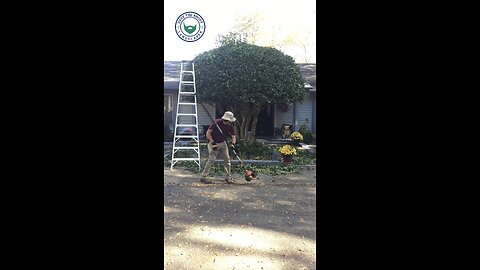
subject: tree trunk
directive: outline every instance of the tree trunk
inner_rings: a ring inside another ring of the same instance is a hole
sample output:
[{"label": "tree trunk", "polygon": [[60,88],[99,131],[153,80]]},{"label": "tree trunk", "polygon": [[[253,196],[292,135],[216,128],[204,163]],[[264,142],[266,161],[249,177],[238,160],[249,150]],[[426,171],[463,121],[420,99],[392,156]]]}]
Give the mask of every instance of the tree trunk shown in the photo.
[{"label": "tree trunk", "polygon": [[246,131],[246,130],[248,126],[249,120],[248,112],[248,108],[246,109],[244,108],[241,113],[241,117],[242,119],[240,125],[240,139],[245,139],[247,134]]},{"label": "tree trunk", "polygon": [[237,136],[237,141],[245,136],[244,133],[244,127],[243,129],[244,121],[244,115],[243,110],[245,109],[235,104],[233,105],[227,105],[220,103],[216,103],[216,107],[219,113],[222,115],[227,111],[231,111],[233,112],[236,119],[236,121],[234,124],[235,133]]},{"label": "tree trunk", "polygon": [[[237,119],[235,126],[237,135],[239,140],[248,141],[253,141],[255,140],[257,124],[260,111],[266,106],[260,106],[249,104],[250,105],[242,106],[234,105],[230,108],[221,106],[218,107],[227,110],[231,110],[234,114]],[[248,137],[248,132],[252,133],[250,137]]]},{"label": "tree trunk", "polygon": [[252,111],[252,123],[251,128],[252,136],[251,141],[254,141],[255,139],[256,133],[256,129],[258,120],[259,112],[261,111],[261,107],[259,106],[254,106],[253,110]]},{"label": "tree trunk", "polygon": [[251,137],[249,136],[248,135],[249,131],[251,131],[250,128],[252,118],[252,114],[251,110],[248,110],[246,113],[246,118],[244,119],[245,123],[245,137],[246,141],[251,141]]},{"label": "tree trunk", "polygon": [[241,126],[243,122],[243,119],[241,110],[242,109],[235,105],[234,104],[231,111],[233,112],[236,119],[236,121],[234,125],[235,131],[236,136],[237,134],[237,141],[241,138],[242,134],[241,133]]}]

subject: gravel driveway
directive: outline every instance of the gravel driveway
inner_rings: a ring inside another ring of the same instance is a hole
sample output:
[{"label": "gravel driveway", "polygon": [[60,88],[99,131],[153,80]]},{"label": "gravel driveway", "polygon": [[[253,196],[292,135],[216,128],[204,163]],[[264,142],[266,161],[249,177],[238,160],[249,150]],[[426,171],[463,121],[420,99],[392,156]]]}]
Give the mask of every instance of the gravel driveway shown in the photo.
[{"label": "gravel driveway", "polygon": [[241,175],[234,175],[234,180],[239,183],[230,185],[224,184],[221,177],[213,178],[214,184],[204,184],[199,182],[199,175],[186,170],[177,168],[173,171],[164,169],[164,269],[316,269],[316,170],[304,170],[301,175],[275,176],[259,175],[257,180],[246,182]]}]

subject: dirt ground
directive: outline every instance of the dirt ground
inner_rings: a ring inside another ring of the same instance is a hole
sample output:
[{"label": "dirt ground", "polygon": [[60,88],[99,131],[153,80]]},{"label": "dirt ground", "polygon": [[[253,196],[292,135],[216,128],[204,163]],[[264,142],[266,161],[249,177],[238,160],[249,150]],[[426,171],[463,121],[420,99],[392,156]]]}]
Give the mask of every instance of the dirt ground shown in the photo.
[{"label": "dirt ground", "polygon": [[164,172],[164,269],[316,269],[316,170],[304,170],[300,175],[278,176],[269,176],[260,174],[256,180],[247,183],[241,175],[234,175],[235,184],[225,184],[222,177],[212,178],[214,184],[202,184],[199,180],[200,175],[177,167],[172,171],[166,168]]}]

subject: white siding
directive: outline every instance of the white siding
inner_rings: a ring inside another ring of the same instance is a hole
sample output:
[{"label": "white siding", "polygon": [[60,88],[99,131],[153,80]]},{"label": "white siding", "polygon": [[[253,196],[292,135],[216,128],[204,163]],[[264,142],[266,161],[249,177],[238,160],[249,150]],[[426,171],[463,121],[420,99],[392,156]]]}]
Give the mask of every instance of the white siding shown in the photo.
[{"label": "white siding", "polygon": [[305,119],[308,119],[308,128],[312,130],[312,107],[313,105],[311,95],[308,91],[304,96],[304,98],[301,103],[297,103],[296,106],[296,122],[297,120],[296,126],[296,130],[299,130],[300,126],[304,124],[305,123]]},{"label": "white siding", "polygon": [[293,124],[293,113],[292,108],[291,106],[287,112],[283,112],[283,111],[279,109],[277,104],[275,104],[275,117],[274,128],[281,128],[284,123],[291,124]]},{"label": "white siding", "polygon": [[313,117],[312,112],[312,106],[313,106],[311,94],[309,93],[305,93],[303,101],[296,104],[296,123],[293,123],[293,105],[288,108],[290,109],[286,112],[284,112],[278,108],[278,105],[275,106],[275,117],[274,128],[281,128],[284,123],[295,124],[295,131],[298,131],[301,125],[305,123],[305,119],[308,119],[309,124],[308,125],[309,128],[312,129],[312,122]]}]

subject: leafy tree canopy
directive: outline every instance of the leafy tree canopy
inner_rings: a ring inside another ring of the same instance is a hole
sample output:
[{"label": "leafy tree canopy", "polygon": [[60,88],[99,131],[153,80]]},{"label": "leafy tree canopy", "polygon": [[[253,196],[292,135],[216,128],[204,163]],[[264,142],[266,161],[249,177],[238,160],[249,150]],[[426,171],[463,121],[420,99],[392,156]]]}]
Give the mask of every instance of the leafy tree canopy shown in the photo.
[{"label": "leafy tree canopy", "polygon": [[243,137],[245,128],[252,128],[254,133],[259,111],[270,103],[291,103],[301,101],[304,95],[304,84],[298,67],[295,63],[293,58],[274,48],[263,47],[233,40],[225,41],[222,46],[203,53],[195,57],[195,74],[199,101],[214,104],[233,111],[239,120],[241,137]]}]

